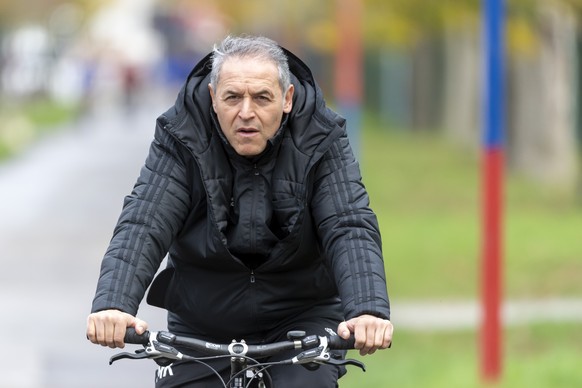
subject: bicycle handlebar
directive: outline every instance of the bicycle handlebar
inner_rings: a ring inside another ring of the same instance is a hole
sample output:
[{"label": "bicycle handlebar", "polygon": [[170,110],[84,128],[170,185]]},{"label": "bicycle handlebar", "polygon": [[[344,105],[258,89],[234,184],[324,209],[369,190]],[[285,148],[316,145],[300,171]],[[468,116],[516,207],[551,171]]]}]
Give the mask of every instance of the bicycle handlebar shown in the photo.
[{"label": "bicycle handlebar", "polygon": [[325,337],[325,345],[331,350],[347,350],[354,349],[355,339],[352,335],[348,341],[336,335],[319,337],[311,335],[307,336],[302,332],[289,332],[289,340],[267,344],[255,345],[247,345],[244,341],[238,342],[234,341],[230,344],[218,344],[188,337],[177,336],[171,333],[163,331],[157,332],[146,331],[142,334],[137,334],[134,328],[128,328],[126,331],[124,342],[130,344],[148,345],[152,341],[157,341],[164,344],[172,346],[181,346],[210,355],[235,355],[239,354],[251,357],[264,357],[273,355],[283,350],[300,349],[310,349],[319,346]]},{"label": "bicycle handlebar", "polygon": [[[265,344],[255,345],[249,345],[243,340],[234,340],[229,344],[217,344],[194,338],[175,335],[169,332],[162,331],[158,332],[146,331],[142,334],[137,334],[134,328],[127,328],[124,343],[143,345],[143,349],[137,350],[132,354],[127,352],[115,354],[111,357],[109,363],[125,358],[132,359],[153,359],[159,366],[167,366],[177,360],[188,360],[200,362],[208,357],[197,357],[182,353],[173,346],[196,351],[212,358],[217,357],[230,357],[232,370],[237,372],[231,375],[230,386],[240,387],[240,373],[252,373],[246,377],[262,379],[264,373],[266,377],[270,378],[266,369],[273,365],[302,365],[311,370],[316,369],[319,364],[346,365],[355,365],[366,371],[365,366],[361,361],[350,359],[344,359],[333,354],[330,350],[345,350],[354,349],[355,340],[353,335],[348,341],[334,334],[325,336],[308,335],[303,331],[291,331],[287,333],[287,340]],[[272,362],[259,362],[260,359],[275,355],[279,352],[296,349],[298,353],[288,359]],[[209,366],[226,387],[227,385],[217,372]],[[249,359],[253,366],[246,366]]]},{"label": "bicycle handlebar", "polygon": [[328,337],[330,349],[335,350],[351,350],[355,349],[355,338],[353,335],[347,340],[337,335],[333,335],[335,336],[330,336]]},{"label": "bicycle handlebar", "polygon": [[365,372],[365,365],[358,360],[337,358],[329,351],[334,350],[345,350],[354,349],[355,340],[353,336],[347,341],[336,335],[307,335],[302,331],[291,331],[287,333],[288,340],[258,345],[249,345],[243,340],[234,340],[229,344],[217,344],[194,338],[175,335],[169,332],[162,331],[158,332],[146,331],[142,334],[137,334],[133,328],[127,328],[124,340],[126,344],[141,344],[145,349],[135,351],[133,354],[125,352],[114,355],[110,358],[110,364],[123,358],[136,359],[150,358],[162,366],[166,366],[177,360],[188,360],[199,361],[204,357],[196,357],[184,354],[173,346],[199,352],[206,356],[223,357],[231,357],[231,363],[241,359],[245,365],[247,360],[253,360],[255,367],[267,368],[270,363],[260,363],[256,360],[277,354],[287,350],[297,350],[298,354],[291,358],[276,363],[283,364],[300,364],[309,369],[318,364],[351,365],[358,366]]}]

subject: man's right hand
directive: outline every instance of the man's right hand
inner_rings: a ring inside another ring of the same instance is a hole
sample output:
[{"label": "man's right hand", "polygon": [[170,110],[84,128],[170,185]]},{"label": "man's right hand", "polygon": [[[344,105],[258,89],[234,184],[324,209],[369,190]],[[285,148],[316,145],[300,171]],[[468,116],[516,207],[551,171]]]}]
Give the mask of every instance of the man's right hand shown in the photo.
[{"label": "man's right hand", "polygon": [[128,327],[133,327],[138,334],[142,334],[147,330],[148,324],[144,321],[131,315],[118,310],[103,310],[89,315],[87,321],[87,330],[86,334],[88,339],[93,343],[112,348],[123,348],[125,345],[124,340],[125,332]]}]

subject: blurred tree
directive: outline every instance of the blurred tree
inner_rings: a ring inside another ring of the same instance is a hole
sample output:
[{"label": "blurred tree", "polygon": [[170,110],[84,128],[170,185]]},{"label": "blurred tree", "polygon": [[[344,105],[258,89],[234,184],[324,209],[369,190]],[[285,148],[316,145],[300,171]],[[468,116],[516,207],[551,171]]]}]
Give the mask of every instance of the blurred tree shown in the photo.
[{"label": "blurred tree", "polygon": [[47,17],[60,5],[67,3],[74,3],[82,7],[85,13],[89,15],[96,11],[100,7],[114,0],[46,0],[42,1],[34,0],[20,0],[16,1],[10,0],[0,0],[0,26],[7,28],[13,28],[19,25],[26,24],[38,24],[43,25],[47,23]]},{"label": "blurred tree", "polygon": [[543,183],[557,187],[571,189],[576,186],[579,167],[576,143],[577,95],[578,80],[580,76],[577,66],[577,44],[578,34],[577,23],[573,6],[581,6],[582,2],[573,0],[559,1],[551,0],[527,2],[520,0],[515,6],[512,20],[508,28],[510,33],[509,47],[510,59],[509,88],[510,95],[509,106],[508,144],[511,165],[515,171],[519,171]]},{"label": "blurred tree", "polygon": [[[378,53],[379,73],[369,75],[380,82],[377,107],[387,123],[401,127],[424,128],[448,128],[455,139],[470,139],[474,143],[475,133],[475,119],[478,109],[476,98],[479,74],[477,46],[479,1],[473,0],[446,1],[406,0],[364,0],[366,8],[365,23],[365,40],[370,52]],[[372,80],[368,83],[373,86],[376,82]]]},{"label": "blurred tree", "polygon": [[[366,5],[365,38],[367,46],[380,56],[378,70],[371,75],[380,85],[379,111],[389,114],[390,122],[412,127],[443,127],[453,140],[475,149],[479,146],[482,76],[481,2],[476,0],[444,1],[409,0],[364,0]],[[580,77],[577,67],[577,18],[582,17],[582,0],[507,0],[508,101],[507,120],[508,145],[507,149],[512,169],[553,185],[571,187],[575,185],[578,172],[576,137],[577,81]]]}]

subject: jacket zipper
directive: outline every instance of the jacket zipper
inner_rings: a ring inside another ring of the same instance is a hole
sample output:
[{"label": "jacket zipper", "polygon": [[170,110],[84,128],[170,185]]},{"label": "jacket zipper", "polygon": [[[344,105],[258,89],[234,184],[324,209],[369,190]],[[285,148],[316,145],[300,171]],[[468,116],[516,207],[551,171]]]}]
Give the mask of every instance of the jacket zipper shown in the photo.
[{"label": "jacket zipper", "polygon": [[250,278],[250,283],[253,284],[254,284],[256,280],[255,277],[254,270],[251,269]]},{"label": "jacket zipper", "polygon": [[[256,248],[256,226],[255,221],[252,217],[255,213],[256,208],[257,194],[256,185],[253,185],[253,198],[251,212],[251,227],[250,236],[251,252],[255,252]],[[253,169],[253,180],[256,180],[258,175],[259,175],[259,171],[255,162]]]}]

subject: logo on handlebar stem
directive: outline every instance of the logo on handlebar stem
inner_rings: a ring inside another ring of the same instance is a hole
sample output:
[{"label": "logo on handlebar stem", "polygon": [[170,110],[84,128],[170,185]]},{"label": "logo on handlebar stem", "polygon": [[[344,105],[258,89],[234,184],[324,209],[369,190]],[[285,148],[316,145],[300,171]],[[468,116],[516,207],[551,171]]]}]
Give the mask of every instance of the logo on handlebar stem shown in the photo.
[{"label": "logo on handlebar stem", "polygon": [[205,344],[206,348],[213,349],[220,349],[221,347],[220,345],[211,343],[210,342],[206,342]]}]

